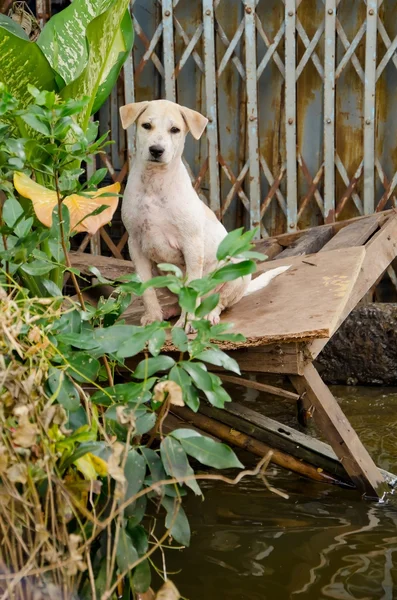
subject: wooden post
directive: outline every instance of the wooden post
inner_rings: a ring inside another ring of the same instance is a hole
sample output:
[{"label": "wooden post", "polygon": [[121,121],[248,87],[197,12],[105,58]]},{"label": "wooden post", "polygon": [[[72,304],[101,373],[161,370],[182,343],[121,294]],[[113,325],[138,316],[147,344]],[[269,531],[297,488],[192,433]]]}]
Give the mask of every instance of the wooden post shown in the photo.
[{"label": "wooden post", "polygon": [[258,115],[257,86],[256,33],[255,16],[256,0],[246,0],[245,5],[245,36],[246,58],[246,78],[247,100],[247,125],[248,141],[249,163],[250,187],[250,228],[260,227],[260,174],[258,130]]},{"label": "wooden post", "polygon": [[209,120],[207,128],[209,171],[210,186],[209,201],[210,208],[221,218],[220,194],[219,164],[218,161],[218,134],[217,111],[217,87],[215,57],[215,40],[214,11],[213,0],[203,0],[204,53],[205,75],[206,115]]},{"label": "wooden post", "polygon": [[388,492],[388,487],[383,477],[344,414],[339,405],[327,386],[321,379],[313,364],[308,364],[305,369],[303,376],[292,376],[291,380],[300,395],[306,394],[306,401],[312,403],[312,415],[316,424],[329,442],[354,484],[368,496],[381,498]]}]

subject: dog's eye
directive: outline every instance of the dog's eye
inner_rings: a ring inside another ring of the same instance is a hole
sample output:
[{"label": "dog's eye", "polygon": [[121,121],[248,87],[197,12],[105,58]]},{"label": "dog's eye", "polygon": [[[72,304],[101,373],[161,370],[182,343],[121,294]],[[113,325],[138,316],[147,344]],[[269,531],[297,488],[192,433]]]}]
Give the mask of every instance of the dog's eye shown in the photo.
[{"label": "dog's eye", "polygon": [[151,124],[147,122],[145,123],[143,123],[142,126],[144,129],[149,130],[152,128]]},{"label": "dog's eye", "polygon": [[170,129],[171,133],[175,134],[180,132],[180,129],[179,128],[174,126],[175,127],[173,127]]}]

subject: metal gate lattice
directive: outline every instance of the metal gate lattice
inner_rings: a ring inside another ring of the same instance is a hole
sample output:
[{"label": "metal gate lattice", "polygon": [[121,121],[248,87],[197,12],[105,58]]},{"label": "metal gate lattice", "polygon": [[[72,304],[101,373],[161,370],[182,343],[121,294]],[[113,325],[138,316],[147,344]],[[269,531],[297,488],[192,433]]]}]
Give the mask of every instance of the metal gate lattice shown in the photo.
[{"label": "metal gate lattice", "polygon": [[[118,107],[121,103],[163,97],[199,110],[209,118],[207,130],[200,143],[187,139],[185,158],[195,188],[228,227],[260,225],[261,234],[265,236],[381,210],[396,205],[397,165],[397,127],[393,122],[393,101],[397,96],[397,8],[392,0],[202,0],[193,4],[190,0],[132,0],[131,5],[136,36],[134,52],[124,67],[118,86],[101,112],[102,129],[109,128],[116,143],[110,154],[103,159],[113,179],[123,181],[128,171],[133,151],[133,131],[122,132],[118,119]],[[101,238],[113,255],[121,258],[126,240],[125,234],[116,241],[104,228]]]}]

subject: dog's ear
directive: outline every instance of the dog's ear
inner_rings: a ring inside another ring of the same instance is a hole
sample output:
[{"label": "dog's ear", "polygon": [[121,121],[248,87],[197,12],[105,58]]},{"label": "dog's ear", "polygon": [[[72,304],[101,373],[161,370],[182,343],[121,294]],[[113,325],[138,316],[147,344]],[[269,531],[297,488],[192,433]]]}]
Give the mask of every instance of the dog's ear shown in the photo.
[{"label": "dog's ear", "polygon": [[193,110],[186,107],[180,106],[180,110],[183,117],[186,123],[188,128],[196,140],[200,138],[206,127],[208,122],[208,119],[198,112]]},{"label": "dog's ear", "polygon": [[142,101],[144,102],[132,103],[128,104],[124,106],[120,107],[120,116],[123,129],[126,129],[135,122],[144,111],[147,107],[149,103],[148,101]]}]

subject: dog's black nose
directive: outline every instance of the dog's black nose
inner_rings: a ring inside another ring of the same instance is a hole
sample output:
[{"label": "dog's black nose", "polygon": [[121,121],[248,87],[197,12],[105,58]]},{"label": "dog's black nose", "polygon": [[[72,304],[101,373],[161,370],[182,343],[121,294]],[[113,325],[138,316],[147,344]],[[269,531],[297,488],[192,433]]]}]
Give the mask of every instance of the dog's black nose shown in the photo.
[{"label": "dog's black nose", "polygon": [[149,147],[149,151],[153,158],[157,159],[161,157],[164,152],[164,148],[158,145],[153,145]]}]

